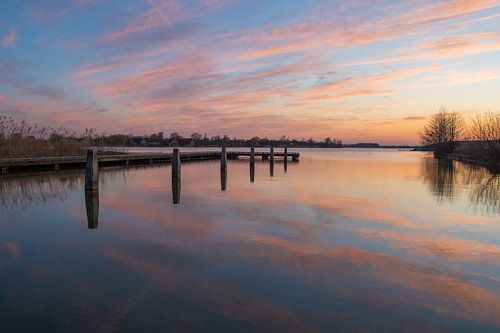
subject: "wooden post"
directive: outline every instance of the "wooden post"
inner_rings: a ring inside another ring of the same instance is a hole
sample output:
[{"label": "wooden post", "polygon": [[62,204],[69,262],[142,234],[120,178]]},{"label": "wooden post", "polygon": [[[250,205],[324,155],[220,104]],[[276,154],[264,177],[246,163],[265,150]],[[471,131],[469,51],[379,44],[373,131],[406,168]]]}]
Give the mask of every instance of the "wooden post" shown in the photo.
[{"label": "wooden post", "polygon": [[288,156],[288,154],[287,147],[285,147],[284,150],[284,171],[286,174],[287,170]]},{"label": "wooden post", "polygon": [[180,153],[178,148],[174,148],[171,162],[172,166],[172,177],[180,177],[181,173],[181,166]]},{"label": "wooden post", "polygon": [[255,151],[254,147],[251,147],[250,152],[250,165],[254,165],[255,163]]},{"label": "wooden post", "polygon": [[272,146],[270,149],[270,163],[274,163],[274,149]]},{"label": "wooden post", "polygon": [[1,174],[7,174],[8,172],[8,168],[9,167],[5,166],[1,168]]},{"label": "wooden post", "polygon": [[85,190],[85,199],[88,227],[90,229],[95,229],[98,227],[99,211],[99,193],[97,189],[93,190]]},{"label": "wooden post", "polygon": [[85,187],[86,190],[94,190],[98,189],[98,160],[97,151],[93,148],[89,148],[87,151],[87,164],[86,168]]},{"label": "wooden post", "polygon": [[175,204],[179,204],[180,202],[181,178],[181,166],[180,153],[178,148],[174,148],[171,163],[172,161],[172,191],[173,203]]},{"label": "wooden post", "polygon": [[221,164],[221,170],[223,170],[227,169],[227,155],[226,148],[224,147],[222,147],[221,152],[221,158],[220,156]]},{"label": "wooden post", "polygon": [[272,162],[268,165],[270,165],[270,176],[273,177],[274,175],[274,163]]}]

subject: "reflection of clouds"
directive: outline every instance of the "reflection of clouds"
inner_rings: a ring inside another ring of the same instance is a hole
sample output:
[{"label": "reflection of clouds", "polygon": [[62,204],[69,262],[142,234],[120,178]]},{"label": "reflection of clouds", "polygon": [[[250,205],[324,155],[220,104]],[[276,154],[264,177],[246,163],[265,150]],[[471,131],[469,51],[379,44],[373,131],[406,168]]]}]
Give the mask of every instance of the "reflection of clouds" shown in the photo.
[{"label": "reflection of clouds", "polygon": [[[232,287],[230,283],[208,276],[199,276],[193,284],[193,274],[197,266],[187,265],[180,267],[174,262],[162,261],[152,260],[145,257],[140,257],[135,253],[122,252],[116,249],[106,248],[103,253],[132,270],[141,274],[148,279],[148,283],[158,290],[166,291],[171,294],[180,296],[189,302],[189,309],[183,316],[189,317],[199,311],[205,315],[192,318],[201,324],[212,315],[222,317],[226,323],[238,323],[239,328],[242,325],[256,331],[267,331],[271,330],[301,332],[322,332],[314,324],[307,321],[298,313],[269,301],[252,296]],[[140,295],[133,299],[141,299]]]},{"label": "reflection of clouds", "polygon": [[421,170],[424,181],[432,191],[438,202],[451,201],[457,198],[461,191],[465,191],[473,207],[478,211],[493,214],[500,214],[500,174],[494,170],[490,170],[485,167],[466,164],[456,161],[428,158],[422,159],[422,166]]},{"label": "reflection of clouds", "polygon": [[[68,261],[54,262],[51,258],[37,264],[37,283],[45,285],[49,294],[55,287],[39,281],[52,281],[56,275],[68,282],[66,293],[77,295],[72,302],[87,317],[102,318],[100,331],[119,330],[146,323],[158,331],[168,325],[180,331],[205,327],[241,328],[256,331],[345,331],[368,331],[374,327],[389,330],[437,331],[457,331],[464,320],[472,327],[500,328],[496,313],[500,311],[500,280],[495,276],[500,256],[500,248],[485,233],[496,225],[495,217],[461,213],[449,207],[439,207],[420,180],[419,156],[404,162],[378,160],[374,163],[335,161],[308,160],[310,155],[304,155],[304,161],[291,165],[286,176],[279,167],[271,181],[267,163],[256,163],[256,183],[250,183],[248,161],[231,161],[228,166],[228,186],[226,192],[221,192],[219,162],[210,162],[191,165],[183,169],[183,199],[180,205],[172,205],[171,179],[168,167],[131,171],[124,175],[128,182],[110,181],[100,195],[102,228],[81,238],[79,233],[63,233],[69,237],[61,247],[72,250],[81,245],[80,253],[70,253]],[[440,208],[437,213],[422,209],[428,203]],[[48,237],[57,245],[61,240],[43,232],[38,237]],[[88,267],[80,266],[90,253],[92,261]],[[417,188],[406,202],[399,197]],[[109,276],[120,276],[119,284],[109,282]],[[81,269],[92,271],[82,279]],[[89,252],[87,240],[93,241]],[[80,183],[76,188],[84,194]],[[463,178],[459,172],[454,177]]]},{"label": "reflection of clouds", "polygon": [[[396,301],[430,309],[449,316],[487,323],[496,327],[500,327],[500,320],[497,315],[500,311],[500,295],[489,290],[478,286],[466,279],[396,257],[367,251],[361,249],[336,246],[327,247],[299,244],[274,237],[254,235],[247,235],[247,241],[259,244],[253,250],[252,258],[269,261],[281,265],[290,266],[303,272],[315,276],[322,275],[329,278],[339,276],[349,279],[373,279],[385,281],[383,294],[387,297],[390,292],[401,287],[411,289],[417,292],[418,297],[411,299],[405,296]],[[262,250],[261,246],[280,249],[280,253]]]},{"label": "reflection of clouds", "polygon": [[354,233],[370,239],[378,239],[383,241],[385,245],[390,245],[395,248],[404,248],[406,252],[416,253],[423,256],[436,258],[440,257],[449,261],[468,262],[494,264],[500,261],[500,246],[492,244],[488,244],[473,240],[469,240],[461,238],[456,238],[440,235],[433,233],[413,233],[409,234],[405,233],[383,230],[385,231],[363,228],[343,228],[340,230]]},{"label": "reflection of clouds", "polygon": [[17,243],[9,241],[4,243],[3,246],[14,262],[19,262],[21,259],[21,252],[19,248]]}]

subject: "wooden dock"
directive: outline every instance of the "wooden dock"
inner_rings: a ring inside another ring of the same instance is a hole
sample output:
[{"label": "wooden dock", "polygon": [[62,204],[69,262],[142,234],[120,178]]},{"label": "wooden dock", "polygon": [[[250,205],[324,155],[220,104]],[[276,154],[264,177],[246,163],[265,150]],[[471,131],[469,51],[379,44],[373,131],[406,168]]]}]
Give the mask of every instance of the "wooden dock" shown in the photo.
[{"label": "wooden dock", "polygon": [[[87,156],[67,156],[63,157],[48,157],[26,158],[16,158],[0,159],[0,174],[5,174],[13,172],[25,172],[37,170],[51,170],[85,168],[87,161]],[[98,166],[109,166],[137,164],[148,164],[171,163],[173,154],[171,153],[125,153],[121,154],[98,154]],[[180,161],[192,161],[217,160],[221,158],[221,151],[208,151],[206,152],[180,152]],[[285,156],[293,161],[298,161],[300,154],[295,152],[278,152],[274,151],[274,158],[278,157],[284,159]],[[250,157],[250,150],[248,151],[227,151],[227,159],[238,159],[242,157]],[[261,157],[264,160],[269,160],[271,152],[259,152],[255,151],[255,156]]]}]

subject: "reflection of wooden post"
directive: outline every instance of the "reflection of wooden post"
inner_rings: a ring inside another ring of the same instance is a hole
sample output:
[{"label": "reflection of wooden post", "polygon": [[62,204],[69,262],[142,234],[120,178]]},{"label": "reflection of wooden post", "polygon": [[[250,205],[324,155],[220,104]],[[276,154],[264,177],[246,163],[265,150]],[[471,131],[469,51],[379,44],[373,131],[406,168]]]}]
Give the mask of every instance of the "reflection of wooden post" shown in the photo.
[{"label": "reflection of wooden post", "polygon": [[173,204],[179,204],[180,202],[181,182],[181,178],[176,176],[172,176],[172,192]]},{"label": "reflection of wooden post", "polygon": [[179,149],[175,148],[173,149],[172,160],[172,192],[173,202],[174,204],[178,204],[180,203],[181,177],[181,165],[180,154]]},{"label": "reflection of wooden post", "polygon": [[255,151],[254,147],[251,147],[250,152],[250,164],[253,165],[255,164]]},{"label": "reflection of wooden post", "polygon": [[85,189],[88,190],[94,190],[98,189],[98,162],[97,151],[93,148],[89,148],[87,152],[87,164],[86,168]]},{"label": "reflection of wooden post", "polygon": [[250,180],[253,184],[254,181],[255,175],[255,166],[256,165],[252,164],[250,166]]},{"label": "reflection of wooden post", "polygon": [[227,169],[227,155],[226,148],[224,147],[222,147],[221,152],[221,158],[220,156],[221,164],[221,170],[223,170]]},{"label": "reflection of wooden post", "polygon": [[99,203],[99,193],[97,189],[93,190],[85,190],[85,199],[88,227],[90,229],[95,229],[98,227]]},{"label": "reflection of wooden post", "polygon": [[1,170],[1,174],[7,174],[8,172],[8,167],[4,166],[6,167],[2,167]]},{"label": "reflection of wooden post", "polygon": [[272,146],[270,149],[270,163],[274,163],[274,149]]},{"label": "reflection of wooden post", "polygon": [[225,169],[221,168],[221,191],[226,191],[227,185],[227,169]]},{"label": "reflection of wooden post", "polygon": [[57,170],[55,171],[59,170],[59,164],[54,164],[54,170]]}]

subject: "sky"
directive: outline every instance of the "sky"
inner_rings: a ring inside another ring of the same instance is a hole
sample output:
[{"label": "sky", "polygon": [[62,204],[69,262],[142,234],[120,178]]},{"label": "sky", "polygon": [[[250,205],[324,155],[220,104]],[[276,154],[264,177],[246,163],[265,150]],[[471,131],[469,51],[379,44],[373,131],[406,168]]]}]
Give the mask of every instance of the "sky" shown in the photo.
[{"label": "sky", "polygon": [[186,136],[193,132],[244,137],[337,138],[347,142],[378,142],[384,144],[417,144],[419,131],[429,115],[444,107],[471,117],[478,113],[500,110],[500,0],[411,1],[357,0],[338,1],[278,0],[65,0],[29,1],[1,0],[0,5],[0,113],[33,122],[77,130],[96,127],[99,133],[132,133],[139,135],[162,131],[168,134],[174,131]]}]

